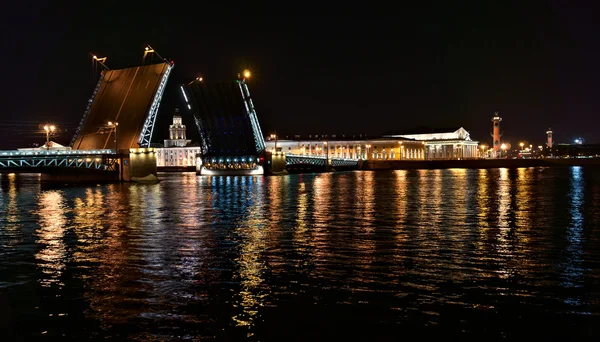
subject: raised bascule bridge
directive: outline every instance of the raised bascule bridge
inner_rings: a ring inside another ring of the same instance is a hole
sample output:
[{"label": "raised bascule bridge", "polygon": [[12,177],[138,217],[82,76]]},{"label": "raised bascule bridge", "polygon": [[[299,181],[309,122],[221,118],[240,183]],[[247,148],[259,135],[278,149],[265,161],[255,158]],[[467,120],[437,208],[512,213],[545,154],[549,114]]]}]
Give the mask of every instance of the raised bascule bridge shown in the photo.
[{"label": "raised bascule bridge", "polygon": [[[102,64],[106,68],[101,74],[70,145],[70,150],[32,149],[8,151],[0,151],[0,172],[40,173],[44,181],[148,181],[157,180],[156,153],[150,144],[162,96],[174,63],[163,59],[161,63],[111,70]],[[233,81],[208,83],[199,78],[180,87],[187,107],[191,111],[200,134],[201,153],[197,157],[197,175],[252,175],[285,173],[287,169],[301,169],[305,171],[329,170],[333,167],[357,168],[358,160],[340,160],[315,156],[287,155],[281,151],[267,150],[246,79],[248,74]]]},{"label": "raised bascule bridge", "polygon": [[248,73],[244,71],[244,76],[238,75],[238,80],[219,82],[206,82],[202,78],[198,78],[185,85],[181,85],[181,90],[187,107],[192,113],[200,135],[201,154],[198,156],[196,173],[202,175],[241,175],[274,174],[285,173],[287,169],[295,169],[300,165],[306,171],[331,170],[332,166],[357,168],[360,161],[356,160],[351,161],[334,158],[326,158],[315,156],[287,155],[283,151],[267,150],[253,101],[249,91],[247,81]]},{"label": "raised bascule bridge", "polygon": [[0,151],[0,172],[42,173],[42,180],[53,181],[115,181],[148,180],[157,179],[155,150],[149,146],[161,99],[170,73],[174,66],[173,62],[164,61],[160,63],[113,70],[103,70],[101,74],[76,132],[70,144],[71,150],[28,150]]}]

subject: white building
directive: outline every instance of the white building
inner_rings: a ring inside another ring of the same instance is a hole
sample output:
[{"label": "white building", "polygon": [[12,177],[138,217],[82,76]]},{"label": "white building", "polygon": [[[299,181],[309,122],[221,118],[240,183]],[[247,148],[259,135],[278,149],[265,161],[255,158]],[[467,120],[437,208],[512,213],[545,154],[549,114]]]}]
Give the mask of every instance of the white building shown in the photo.
[{"label": "white building", "polygon": [[303,139],[297,138],[294,140],[275,140],[269,137],[265,143],[268,150],[274,153],[277,144],[277,150],[287,154],[313,156],[328,156],[329,158],[352,159],[415,160],[424,159],[424,142],[401,138],[375,138],[371,139],[355,138],[337,138],[333,136],[328,138],[315,136],[314,138]]},{"label": "white building", "polygon": [[182,118],[179,114],[178,109],[176,109],[173,119],[173,124],[169,126],[170,135],[170,139],[164,140],[164,147],[160,148],[156,148],[157,163],[157,167],[184,167],[195,168],[196,164],[197,156],[200,152],[200,147],[196,146],[186,146],[192,141],[186,139],[186,127],[182,122]]},{"label": "white building", "polygon": [[170,135],[170,139],[164,140],[164,147],[184,147],[188,145],[191,141],[186,139],[186,126],[182,124],[182,118],[179,114],[179,108],[175,108],[175,113],[173,117],[173,124],[169,128]]},{"label": "white building", "polygon": [[266,146],[269,151],[275,151],[275,144],[277,144],[277,150],[287,154],[324,156],[328,155],[331,158],[347,158],[369,160],[422,160],[445,159],[472,159],[478,157],[478,142],[471,140],[468,131],[461,127],[445,130],[424,130],[402,134],[385,135],[379,138],[341,138],[334,136],[316,136],[302,139],[298,136],[293,140],[275,140],[273,136],[266,137]]},{"label": "white building", "polygon": [[469,132],[461,126],[456,128],[436,130],[423,129],[419,131],[409,132],[405,134],[397,134],[385,135],[385,137],[396,138],[414,139],[423,142],[425,146],[425,159],[431,160],[434,159],[470,159],[478,157],[478,141],[471,140]]},{"label": "white building", "polygon": [[157,156],[157,167],[196,167],[196,155],[200,153],[200,147],[170,147],[168,148],[156,148]]}]

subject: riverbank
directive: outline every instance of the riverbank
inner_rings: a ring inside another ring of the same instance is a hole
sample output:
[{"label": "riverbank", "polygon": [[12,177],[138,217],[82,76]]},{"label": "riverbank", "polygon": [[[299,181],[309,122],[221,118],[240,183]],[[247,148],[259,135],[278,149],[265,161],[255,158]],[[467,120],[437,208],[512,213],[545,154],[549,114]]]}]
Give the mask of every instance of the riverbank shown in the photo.
[{"label": "riverbank", "polygon": [[157,169],[158,172],[194,172],[196,171],[196,167],[194,166],[158,166]]},{"label": "riverbank", "polygon": [[457,168],[516,168],[523,167],[554,166],[600,166],[600,158],[570,158],[562,159],[547,158],[543,159],[483,159],[461,160],[369,160],[364,162],[361,169],[366,170],[386,170],[409,169],[434,169]]}]

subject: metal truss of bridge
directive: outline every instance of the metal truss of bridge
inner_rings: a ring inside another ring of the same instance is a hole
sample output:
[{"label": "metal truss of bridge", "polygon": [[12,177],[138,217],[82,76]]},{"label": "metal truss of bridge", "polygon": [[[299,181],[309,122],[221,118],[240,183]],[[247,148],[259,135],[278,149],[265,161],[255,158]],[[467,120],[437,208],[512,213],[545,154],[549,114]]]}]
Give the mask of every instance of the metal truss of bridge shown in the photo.
[{"label": "metal truss of bridge", "polygon": [[229,82],[218,82],[210,83],[197,79],[190,83],[180,87],[187,106],[192,112],[201,138],[201,155],[197,168],[197,173],[207,175],[238,174],[261,174],[265,172],[264,166],[266,158],[265,144],[251,96],[245,78]]},{"label": "metal truss of bridge", "polygon": [[156,178],[156,152],[149,145],[162,96],[170,73],[173,67],[172,61],[163,63],[113,70],[103,70],[90,99],[79,126],[72,141],[70,150],[34,150],[0,151],[0,172],[41,173],[43,180],[64,182],[137,180],[148,181]]},{"label": "metal truss of bridge", "polygon": [[356,169],[359,167],[360,159],[327,158],[326,156],[311,156],[305,155],[285,154],[286,165],[291,166],[304,166],[313,167],[313,166],[326,168],[330,166],[334,168],[347,168]]},{"label": "metal truss of bridge", "polygon": [[[103,70],[94,90],[71,144],[73,150],[83,150],[106,149],[112,148],[120,150],[132,148],[146,148],[150,146],[150,141],[161,100],[167,81],[174,64],[170,62],[161,63],[114,70]],[[116,130],[107,127],[107,122],[117,122]]]},{"label": "metal truss of bridge", "polygon": [[115,165],[117,161],[116,155],[113,150],[91,150],[79,151],[75,150],[65,151],[40,151],[0,151],[0,172],[20,172],[27,171],[31,172],[56,171],[60,172],[60,169],[84,169],[102,171],[116,171]]}]

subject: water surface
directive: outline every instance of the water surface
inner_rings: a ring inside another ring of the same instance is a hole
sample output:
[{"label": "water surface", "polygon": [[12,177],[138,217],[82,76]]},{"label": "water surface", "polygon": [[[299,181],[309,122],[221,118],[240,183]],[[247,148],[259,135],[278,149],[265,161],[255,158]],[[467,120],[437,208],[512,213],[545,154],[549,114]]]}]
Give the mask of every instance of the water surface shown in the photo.
[{"label": "water surface", "polygon": [[94,339],[169,340],[396,340],[418,336],[497,338],[600,337],[600,168],[560,167],[555,168],[414,170],[290,175],[278,177],[200,177],[192,173],[164,173],[160,184],[125,184],[58,186],[41,185],[37,175],[0,175],[0,333],[9,340],[39,338],[71,340]]}]

